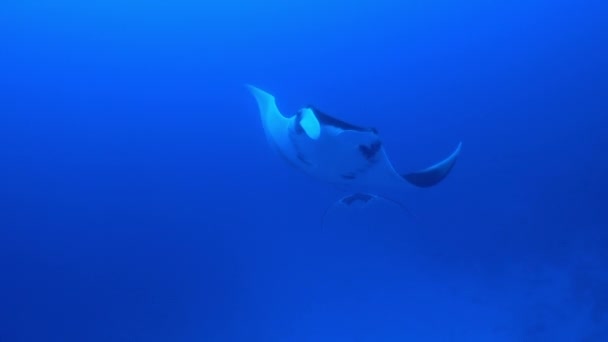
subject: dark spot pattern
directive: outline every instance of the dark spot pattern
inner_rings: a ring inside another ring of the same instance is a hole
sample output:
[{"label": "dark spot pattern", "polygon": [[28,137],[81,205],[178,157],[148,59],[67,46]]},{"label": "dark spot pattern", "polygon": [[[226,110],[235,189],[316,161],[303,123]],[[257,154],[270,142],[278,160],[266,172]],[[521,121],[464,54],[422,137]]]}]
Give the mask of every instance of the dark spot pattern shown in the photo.
[{"label": "dark spot pattern", "polygon": [[351,173],[342,174],[341,177],[342,179],[349,180],[353,180],[357,178],[356,174],[355,174],[351,172]]},{"label": "dark spot pattern", "polygon": [[363,193],[357,193],[343,198],[342,200],[341,198],[341,202],[346,205],[350,205],[355,202],[360,201],[364,203],[367,203],[375,197],[371,195]]},{"label": "dark spot pattern", "polygon": [[370,161],[375,157],[377,153],[380,149],[382,145],[380,141],[377,141],[369,145],[359,145],[359,150],[366,160]]}]

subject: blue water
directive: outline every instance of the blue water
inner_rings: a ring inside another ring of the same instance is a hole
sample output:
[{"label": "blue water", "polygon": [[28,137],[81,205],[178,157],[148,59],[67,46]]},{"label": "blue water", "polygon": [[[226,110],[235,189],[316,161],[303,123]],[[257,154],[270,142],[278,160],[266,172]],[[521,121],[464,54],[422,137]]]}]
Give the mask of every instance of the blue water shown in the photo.
[{"label": "blue water", "polygon": [[[360,341],[608,341],[608,130],[608,4],[604,1],[387,1],[147,1],[3,0],[0,4],[0,342],[35,341]],[[243,86],[247,82],[272,92],[287,113],[310,103],[339,118],[379,129],[394,164],[402,170],[416,170],[447,156],[461,139],[464,150],[451,175],[435,188],[412,192],[407,201],[416,221],[389,206],[334,213],[323,227],[318,217],[341,193],[292,169],[271,151],[264,137],[255,101]]]}]

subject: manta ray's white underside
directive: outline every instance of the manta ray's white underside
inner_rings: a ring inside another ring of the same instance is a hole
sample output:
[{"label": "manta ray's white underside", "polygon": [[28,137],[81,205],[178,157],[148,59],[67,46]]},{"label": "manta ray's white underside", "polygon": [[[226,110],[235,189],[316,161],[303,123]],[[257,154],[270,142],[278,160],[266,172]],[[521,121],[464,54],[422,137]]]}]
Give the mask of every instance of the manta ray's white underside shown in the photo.
[{"label": "manta ray's white underside", "polygon": [[460,142],[454,152],[444,160],[424,170],[403,174],[398,173],[389,160],[377,131],[372,128],[356,126],[325,114],[312,107],[306,107],[289,117],[283,115],[277,107],[274,96],[256,87],[249,85],[249,89],[256,99],[260,113],[262,122],[268,141],[278,154],[294,167],[319,180],[341,186],[357,193],[364,192],[373,193],[381,189],[398,189],[406,187],[431,187],[442,181],[451,171],[461,150]]}]

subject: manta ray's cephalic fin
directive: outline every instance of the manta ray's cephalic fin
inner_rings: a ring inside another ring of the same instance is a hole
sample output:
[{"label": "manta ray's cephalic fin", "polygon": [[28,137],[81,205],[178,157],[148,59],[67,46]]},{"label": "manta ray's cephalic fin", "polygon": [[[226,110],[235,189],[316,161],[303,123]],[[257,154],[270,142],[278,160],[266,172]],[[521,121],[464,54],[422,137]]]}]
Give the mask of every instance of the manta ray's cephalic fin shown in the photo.
[{"label": "manta ray's cephalic fin", "polygon": [[459,143],[457,147],[450,156],[434,165],[425,169],[411,173],[403,174],[402,177],[410,183],[418,187],[425,188],[434,186],[441,182],[450,172],[454,166],[460,154],[463,143]]}]

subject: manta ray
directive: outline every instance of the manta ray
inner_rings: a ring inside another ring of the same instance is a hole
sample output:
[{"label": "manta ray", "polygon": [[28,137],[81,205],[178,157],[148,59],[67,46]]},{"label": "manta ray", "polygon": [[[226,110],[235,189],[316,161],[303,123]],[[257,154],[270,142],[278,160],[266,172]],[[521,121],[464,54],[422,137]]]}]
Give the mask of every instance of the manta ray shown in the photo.
[{"label": "manta ray", "polygon": [[388,157],[378,130],[372,127],[359,126],[326,114],[314,106],[305,106],[290,116],[283,115],[278,108],[274,96],[260,88],[247,84],[248,88],[256,100],[266,138],[272,149],[290,165],[316,179],[339,187],[351,193],[337,201],[344,206],[357,202],[366,202],[382,197],[397,202],[382,194],[405,191],[409,188],[430,188],[440,183],[452,170],[461,151],[463,143],[459,142],[455,150],[446,158],[429,167],[416,171],[400,173],[396,170]]}]

